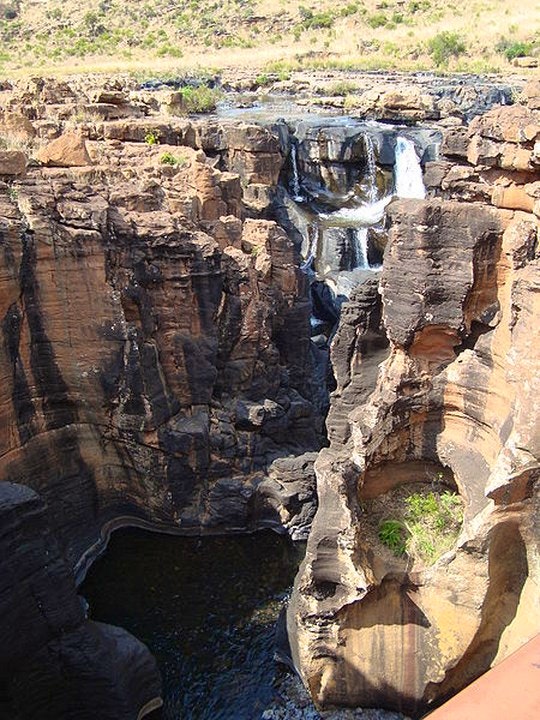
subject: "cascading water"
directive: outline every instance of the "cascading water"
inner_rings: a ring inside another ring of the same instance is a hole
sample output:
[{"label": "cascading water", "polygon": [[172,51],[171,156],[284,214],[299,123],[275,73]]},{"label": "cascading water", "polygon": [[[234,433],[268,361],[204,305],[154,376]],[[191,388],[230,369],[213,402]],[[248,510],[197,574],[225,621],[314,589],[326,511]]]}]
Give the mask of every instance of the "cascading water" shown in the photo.
[{"label": "cascading water", "polygon": [[297,146],[294,141],[291,146],[290,154],[292,173],[291,184],[293,196],[293,200],[296,202],[303,202],[305,198],[302,194],[301,189],[299,173],[298,169]]},{"label": "cascading water", "polygon": [[[411,137],[415,130],[407,129],[407,136],[397,133],[395,128],[370,122],[359,125],[342,122],[301,123],[289,137],[289,169],[288,194],[293,206],[290,217],[292,223],[302,236],[303,272],[309,275],[317,330],[330,316],[338,318],[341,304],[357,286],[366,280],[370,273],[381,269],[382,248],[384,244],[384,220],[387,206],[394,197],[409,198],[425,198],[421,164]],[[416,141],[422,148],[427,140],[423,135]],[[325,331],[329,337],[333,331],[330,324]]]},{"label": "cascading water", "polygon": [[374,203],[377,199],[378,194],[377,181],[376,183],[377,170],[374,144],[372,138],[369,133],[365,133],[363,137],[365,146],[368,187],[368,203]]},{"label": "cascading water", "polygon": [[426,195],[420,162],[413,142],[407,138],[399,135],[396,143],[394,173],[395,189],[395,194],[400,198],[424,199]]},{"label": "cascading water", "polygon": [[341,227],[366,227],[374,225],[378,223],[383,219],[386,207],[392,199],[391,195],[371,203],[365,204],[360,204],[354,207],[345,207],[331,213],[321,213],[320,217],[323,222],[329,225]]},{"label": "cascading water", "polygon": [[366,269],[370,267],[368,259],[368,231],[367,227],[363,227],[359,228],[353,228],[351,232],[353,236],[355,260],[355,267],[362,269]]}]

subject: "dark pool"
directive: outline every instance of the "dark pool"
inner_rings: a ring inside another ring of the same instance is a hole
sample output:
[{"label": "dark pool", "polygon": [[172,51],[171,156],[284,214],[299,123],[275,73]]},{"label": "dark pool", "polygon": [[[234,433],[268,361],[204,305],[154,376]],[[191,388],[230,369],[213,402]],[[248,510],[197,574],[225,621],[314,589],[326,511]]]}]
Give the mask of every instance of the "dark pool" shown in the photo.
[{"label": "dark pool", "polygon": [[188,538],[163,535],[132,529],[122,529],[113,534],[106,552],[91,568],[79,592],[89,601],[91,619],[122,626],[146,643],[158,661],[164,684],[163,720],[257,720],[273,696],[272,682],[275,668],[273,657],[274,627],[305,548],[269,531],[247,536]]}]

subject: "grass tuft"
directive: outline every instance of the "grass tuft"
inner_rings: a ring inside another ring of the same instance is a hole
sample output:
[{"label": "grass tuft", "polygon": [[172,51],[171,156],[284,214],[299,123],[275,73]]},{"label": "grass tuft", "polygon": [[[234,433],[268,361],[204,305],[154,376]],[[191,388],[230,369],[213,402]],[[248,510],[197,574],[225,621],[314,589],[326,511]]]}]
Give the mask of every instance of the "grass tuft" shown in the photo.
[{"label": "grass tuft", "polygon": [[438,492],[432,491],[426,494],[419,492],[412,493],[405,499],[402,517],[383,520],[380,525],[378,534],[380,541],[397,556],[407,555],[412,558],[417,558],[428,564],[432,564],[444,553],[452,548],[458,536],[463,518],[462,501],[459,495],[450,491]]}]

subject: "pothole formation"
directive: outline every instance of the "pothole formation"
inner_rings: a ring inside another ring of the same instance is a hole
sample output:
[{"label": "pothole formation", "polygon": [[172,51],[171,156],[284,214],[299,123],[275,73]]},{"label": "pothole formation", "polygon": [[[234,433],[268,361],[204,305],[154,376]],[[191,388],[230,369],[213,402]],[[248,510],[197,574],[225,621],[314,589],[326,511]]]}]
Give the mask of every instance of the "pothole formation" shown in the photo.
[{"label": "pothole formation", "polygon": [[[4,119],[45,144],[34,163],[20,150],[2,151],[0,197],[2,258],[0,367],[3,373],[1,466],[3,478],[32,488],[48,502],[48,517],[40,499],[10,485],[0,508],[6,526],[3,581],[20,594],[2,593],[8,627],[2,649],[2,698],[24,718],[38,715],[54,687],[54,717],[69,716],[82,691],[87,715],[126,720],[142,716],[159,702],[159,678],[148,650],[125,632],[88,622],[76,597],[73,573],[82,576],[115,527],[130,523],[187,535],[249,532],[270,526],[299,539],[308,533],[316,506],[313,463],[323,440],[322,426],[329,352],[336,381],[328,419],[329,446],[316,457],[319,508],[288,613],[289,638],[296,667],[317,704],[398,708],[417,714],[463,686],[529,636],[538,610],[538,562],[534,517],[538,473],[537,349],[533,330],[538,313],[538,192],[540,86],[528,88],[529,106],[497,107],[465,128],[447,117],[440,158],[422,152],[409,131],[398,155],[423,166],[428,198],[389,200],[391,174],[396,187],[396,136],[388,163],[381,158],[386,142],[370,144],[364,133],[305,132],[310,150],[283,141],[276,127],[162,117],[157,98],[113,88],[94,93],[38,79],[8,97]],[[450,547],[431,563],[412,563],[377,552],[362,508],[417,481],[419,469],[456,490],[463,504],[463,526]],[[317,233],[311,233],[298,207],[309,190],[317,219]],[[308,291],[310,262],[322,294],[316,318]],[[383,248],[390,227],[380,281],[369,256],[374,245]],[[293,183],[279,187],[287,156]],[[31,628],[21,646],[16,628]],[[11,552],[19,534],[28,540]]]},{"label": "pothole formation", "polygon": [[[473,122],[470,131],[449,132],[441,145],[451,157],[427,165],[431,199],[397,201],[388,206],[390,232],[380,286],[382,308],[379,325],[369,338],[386,336],[390,347],[377,350],[380,364],[374,373],[369,356],[370,343],[362,343],[366,312],[356,293],[344,307],[345,317],[331,349],[337,387],[329,417],[330,447],[321,451],[316,466],[320,502],[289,610],[288,623],[294,662],[319,705],[385,706],[418,716],[467,684],[538,631],[537,481],[539,475],[538,414],[538,352],[528,327],[538,309],[538,209],[531,195],[539,163],[531,140],[540,130],[534,97],[530,108],[500,108]],[[380,524],[365,509],[383,513],[384,498],[406,496],[421,472],[429,485],[437,477],[461,498],[463,523],[432,563],[398,557],[380,544]],[[359,316],[356,333],[349,318],[356,312]],[[462,142],[449,147],[449,137]],[[451,164],[459,157],[459,170]]]}]

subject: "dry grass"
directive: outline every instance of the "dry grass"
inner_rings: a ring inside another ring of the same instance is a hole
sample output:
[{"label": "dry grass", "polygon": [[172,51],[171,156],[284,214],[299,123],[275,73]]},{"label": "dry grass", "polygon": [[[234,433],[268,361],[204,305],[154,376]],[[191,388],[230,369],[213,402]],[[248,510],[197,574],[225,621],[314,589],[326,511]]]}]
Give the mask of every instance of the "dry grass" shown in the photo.
[{"label": "dry grass", "polygon": [[89,0],[83,4],[68,0],[21,0],[18,19],[1,22],[0,34],[3,38],[0,65],[5,74],[18,76],[32,73],[61,75],[76,72],[168,72],[201,66],[257,69],[279,60],[298,64],[297,57],[304,58],[303,65],[342,66],[362,69],[387,68],[409,70],[434,68],[434,62],[427,49],[428,40],[442,31],[456,33],[465,43],[466,53],[450,60],[446,69],[508,72],[512,68],[496,46],[501,37],[514,41],[534,42],[540,39],[540,3],[530,0],[510,4],[505,0],[456,0],[450,5],[444,0],[306,0],[302,2],[279,0],[234,0],[193,2],[189,0],[173,3],[163,0],[140,2],[125,0]]}]

